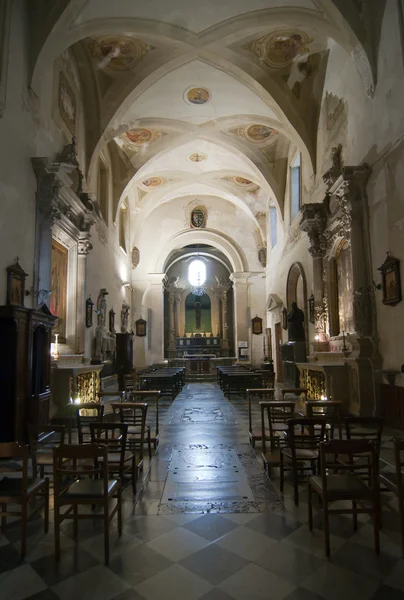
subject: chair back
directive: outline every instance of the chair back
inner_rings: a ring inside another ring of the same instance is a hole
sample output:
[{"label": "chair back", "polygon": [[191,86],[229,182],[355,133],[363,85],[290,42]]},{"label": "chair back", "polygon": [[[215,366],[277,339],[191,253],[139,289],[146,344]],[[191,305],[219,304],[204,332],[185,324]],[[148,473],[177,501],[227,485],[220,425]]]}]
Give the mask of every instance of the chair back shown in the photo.
[{"label": "chair back", "polygon": [[324,416],[331,428],[331,440],[334,436],[334,429],[338,428],[340,440],[342,437],[342,429],[341,425],[342,409],[342,401],[327,401],[306,401],[306,416],[310,418],[318,416]]},{"label": "chair back", "polygon": [[125,452],[127,443],[128,425],[124,423],[107,422],[103,421],[99,422],[91,422],[89,425],[91,436],[91,443],[100,446],[106,446],[108,451],[108,457],[112,454],[118,454],[120,458],[120,466],[123,468],[125,456]]},{"label": "chair back", "polygon": [[21,481],[21,490],[22,492],[28,488],[28,470],[30,454],[29,447],[27,446],[22,446],[15,442],[7,442],[5,443],[0,443],[0,497],[2,494],[2,483],[8,479],[10,475],[14,478],[19,478]]},{"label": "chair back", "polygon": [[121,423],[127,424],[128,428],[127,447],[131,450],[140,449],[140,455],[143,456],[143,447],[145,439],[147,411],[148,404],[143,402],[125,402],[123,403],[112,403],[111,407],[113,411],[114,419]]},{"label": "chair back", "polygon": [[294,401],[260,401],[261,413],[262,437],[263,451],[265,454],[266,450],[266,438],[269,437],[271,449],[272,453],[277,445],[284,445],[285,441],[282,437],[277,435],[279,431],[279,425],[283,425],[286,431],[288,427],[287,424],[288,420],[294,417],[295,403]]},{"label": "chair back", "polygon": [[402,500],[404,496],[404,478],[403,474],[404,468],[404,439],[400,438],[396,438],[392,441],[394,442],[394,447],[395,461],[397,493],[398,498]]},{"label": "chair back", "polygon": [[[375,492],[380,490],[379,481],[378,456],[377,444],[376,440],[358,439],[338,440],[334,439],[320,444],[320,461],[323,489],[327,491],[327,475],[331,473],[354,475]],[[366,478],[362,477],[366,469]]]},{"label": "chair back", "polygon": [[91,442],[91,435],[89,425],[92,422],[99,422],[103,420],[104,410],[104,405],[97,403],[84,403],[76,405],[76,412],[77,424],[79,443],[82,444]]},{"label": "chair back", "polygon": [[326,419],[322,417],[303,418],[293,418],[288,420],[288,445],[292,450],[292,457],[296,449],[303,450],[319,450],[319,444],[325,440],[326,424]]},{"label": "chair back", "polygon": [[376,442],[376,446],[378,453],[380,450],[381,439],[384,423],[384,419],[380,417],[362,417],[356,416],[354,417],[345,417],[344,422],[345,422],[346,436],[348,440],[352,440],[356,439],[363,440],[371,440]]},{"label": "chair back", "polygon": [[102,478],[104,481],[104,492],[107,496],[108,484],[108,449],[106,445],[89,444],[82,445],[64,444],[53,449],[53,456],[54,460],[53,465],[54,491],[55,503],[61,493],[65,488],[67,483],[71,483],[75,480],[81,479],[85,476]]}]

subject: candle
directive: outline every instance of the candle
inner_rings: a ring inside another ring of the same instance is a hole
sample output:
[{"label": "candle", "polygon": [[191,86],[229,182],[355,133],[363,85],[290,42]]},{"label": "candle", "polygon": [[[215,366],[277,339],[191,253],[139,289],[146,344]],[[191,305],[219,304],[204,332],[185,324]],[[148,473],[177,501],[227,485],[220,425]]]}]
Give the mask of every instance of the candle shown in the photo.
[{"label": "candle", "polygon": [[53,356],[54,360],[58,360],[59,355],[58,350],[58,340],[59,334],[55,334],[55,342],[53,352]]}]

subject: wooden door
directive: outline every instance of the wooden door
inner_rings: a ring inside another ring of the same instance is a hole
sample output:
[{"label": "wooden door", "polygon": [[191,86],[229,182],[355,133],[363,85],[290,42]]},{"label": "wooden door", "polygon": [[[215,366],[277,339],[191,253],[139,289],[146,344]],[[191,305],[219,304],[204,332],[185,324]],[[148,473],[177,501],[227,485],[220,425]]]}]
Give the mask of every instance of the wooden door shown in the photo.
[{"label": "wooden door", "polygon": [[276,357],[276,366],[277,382],[283,382],[284,380],[283,365],[281,353],[282,337],[281,322],[275,324],[275,343],[276,347],[275,351]]}]

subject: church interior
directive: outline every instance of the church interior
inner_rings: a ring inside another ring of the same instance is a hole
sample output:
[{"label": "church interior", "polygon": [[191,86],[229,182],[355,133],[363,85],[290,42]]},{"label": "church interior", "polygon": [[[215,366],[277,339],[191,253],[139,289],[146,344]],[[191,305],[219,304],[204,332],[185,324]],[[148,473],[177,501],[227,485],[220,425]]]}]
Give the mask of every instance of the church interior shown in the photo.
[{"label": "church interior", "polygon": [[255,600],[404,600],[404,306],[401,289],[404,255],[404,49],[404,0],[204,0],[190,5],[183,0],[0,0],[0,596],[19,600]]}]

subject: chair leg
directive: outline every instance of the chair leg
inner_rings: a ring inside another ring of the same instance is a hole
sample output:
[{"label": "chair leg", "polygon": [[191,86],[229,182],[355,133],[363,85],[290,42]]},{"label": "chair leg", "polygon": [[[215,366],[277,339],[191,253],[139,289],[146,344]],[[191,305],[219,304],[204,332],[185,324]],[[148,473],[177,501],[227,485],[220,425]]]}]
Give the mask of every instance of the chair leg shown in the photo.
[{"label": "chair leg", "polygon": [[375,552],[378,556],[380,553],[380,510],[381,506],[376,503],[375,502],[374,509],[374,516],[373,514],[374,522],[374,538]]},{"label": "chair leg", "polygon": [[105,564],[107,565],[109,561],[109,515],[108,502],[104,507],[104,540],[105,560]]},{"label": "chair leg", "polygon": [[46,478],[45,483],[45,492],[44,496],[45,500],[44,513],[44,530],[45,534],[47,534],[49,530],[49,480],[50,479]]},{"label": "chair leg", "polygon": [[294,487],[294,502],[297,507],[299,504],[299,500],[298,479],[298,471],[297,464],[292,464],[293,485]]},{"label": "chair leg", "polygon": [[280,491],[283,492],[284,488],[284,461],[282,451],[280,454]]},{"label": "chair leg", "polygon": [[135,456],[133,457],[132,468],[132,491],[134,496],[136,496],[137,488],[136,484],[137,476],[137,470]]},{"label": "chair leg", "polygon": [[329,524],[329,520],[328,505],[326,499],[324,499],[323,504],[323,524],[324,528],[325,544],[325,553],[328,558],[330,555],[330,541]]},{"label": "chair leg", "polygon": [[148,432],[148,449],[149,459],[153,458],[152,457],[151,439],[150,429]]},{"label": "chair leg", "polygon": [[310,483],[308,485],[308,522],[309,530],[312,531],[313,529],[313,519],[312,500],[312,489]]},{"label": "chair leg", "polygon": [[[4,533],[6,529],[6,519],[7,519],[6,515],[3,515],[1,521],[1,531]],[[2,512],[5,513],[7,509],[7,505],[6,504],[2,504]]]},{"label": "chair leg", "polygon": [[77,543],[78,535],[78,508],[76,504],[73,508],[73,529],[74,539]]},{"label": "chair leg", "polygon": [[60,510],[59,506],[55,503],[54,510],[54,524],[55,546],[55,557],[56,561],[60,561]]},{"label": "chair leg", "polygon": [[26,553],[27,530],[27,521],[28,515],[27,511],[28,507],[27,502],[24,501],[22,505],[21,506],[21,558],[24,558]]},{"label": "chair leg", "polygon": [[352,501],[353,519],[353,525],[354,531],[357,531],[358,527],[357,508],[357,503],[354,501]]},{"label": "chair leg", "polygon": [[119,538],[122,534],[122,491],[120,486],[119,485],[117,496],[118,508],[117,512],[118,522],[118,532]]}]

